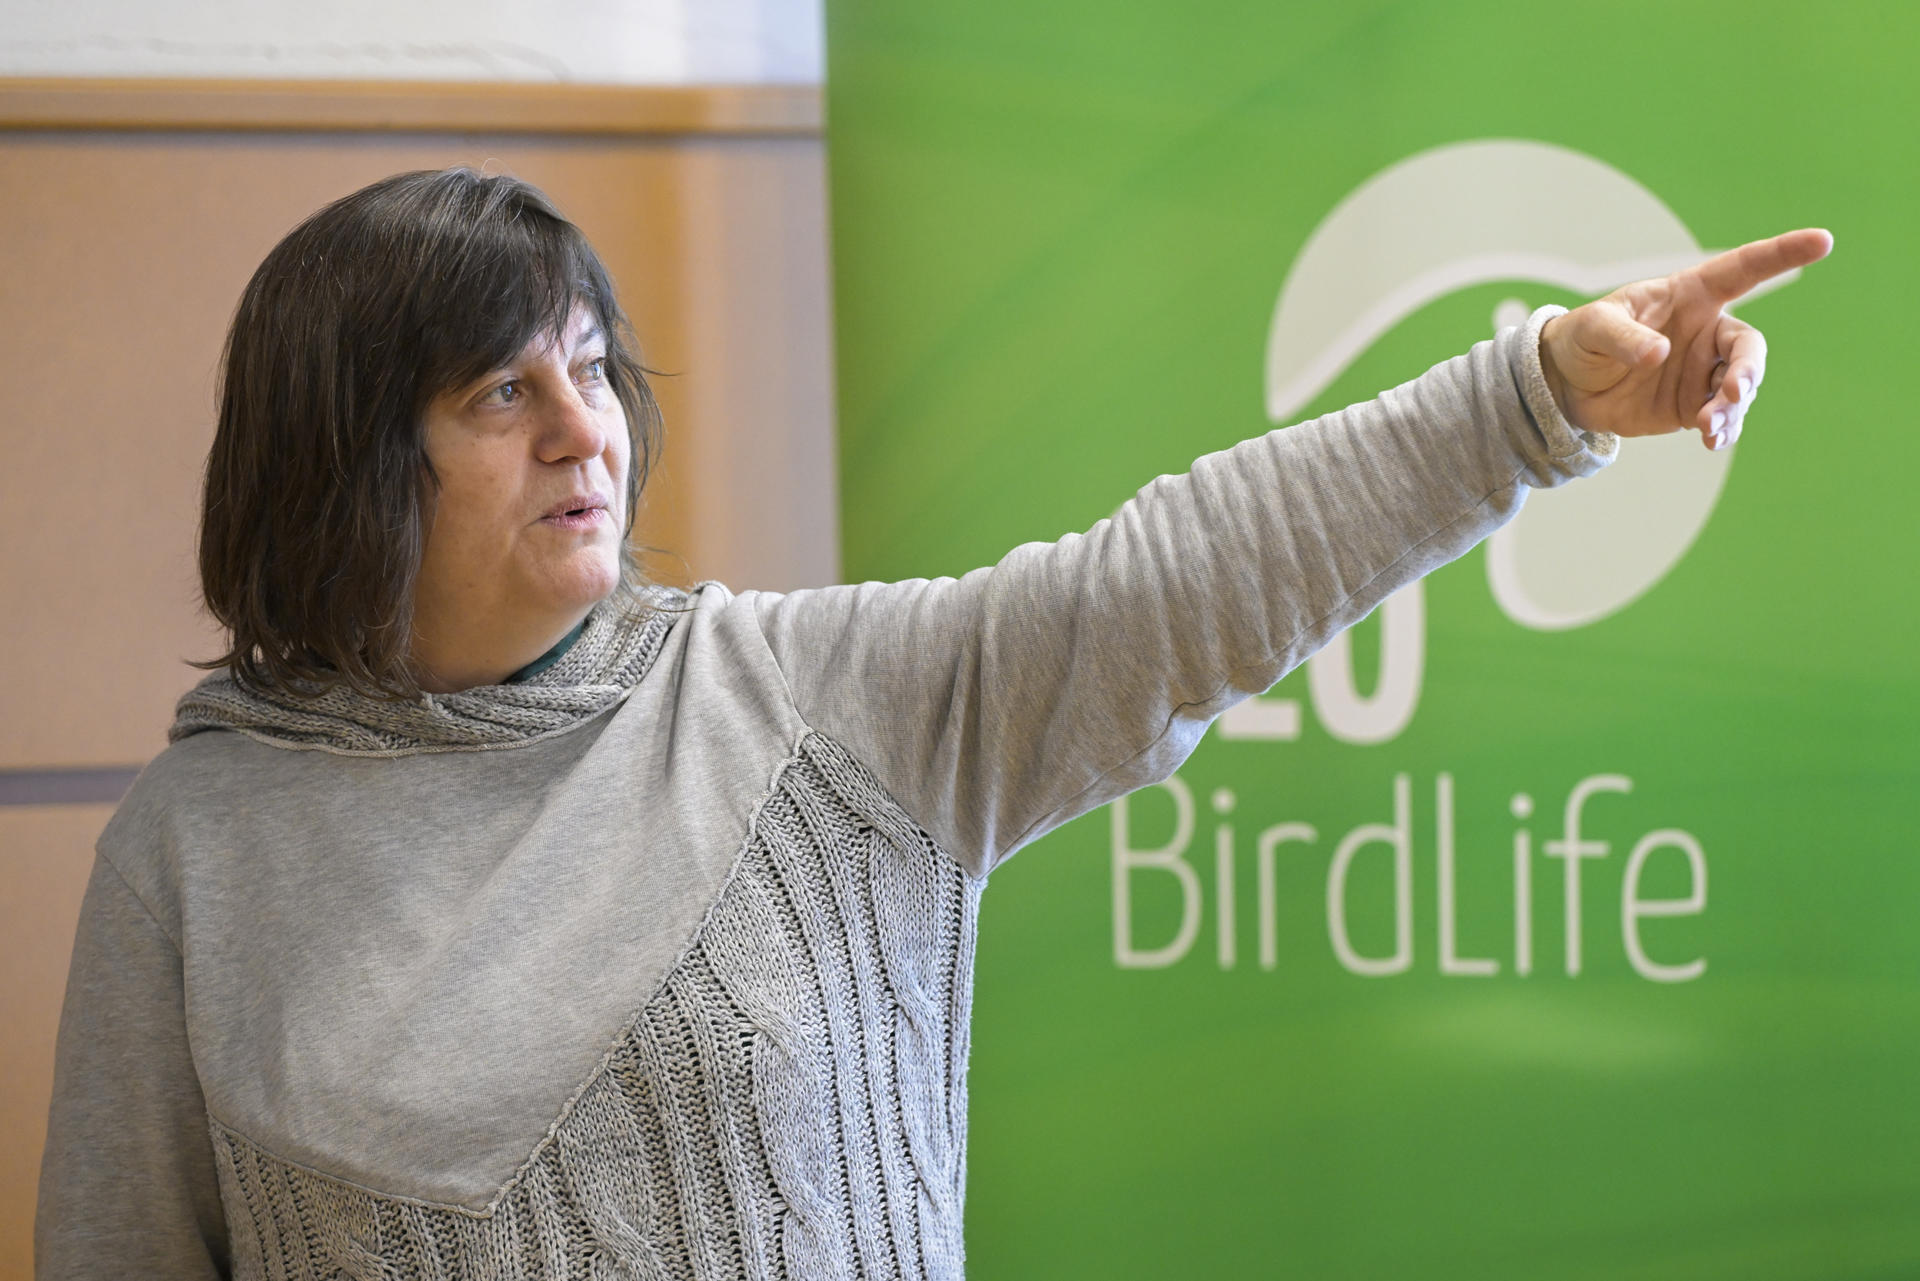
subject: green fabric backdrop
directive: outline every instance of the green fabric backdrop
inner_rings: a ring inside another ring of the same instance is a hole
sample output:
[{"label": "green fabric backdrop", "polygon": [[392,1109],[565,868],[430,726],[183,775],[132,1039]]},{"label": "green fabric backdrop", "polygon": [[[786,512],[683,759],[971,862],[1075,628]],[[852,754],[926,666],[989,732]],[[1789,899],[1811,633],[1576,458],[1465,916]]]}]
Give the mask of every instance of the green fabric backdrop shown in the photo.
[{"label": "green fabric backdrop", "polygon": [[[1489,335],[1496,315],[1585,293],[1569,274],[1696,245],[1710,250],[1803,224],[1834,229],[1836,256],[1741,310],[1770,336],[1772,373],[1742,443],[1723,459],[1674,440],[1588,509],[1531,504],[1513,554],[1525,590],[1499,597],[1481,549],[1354,631],[1349,676],[1324,659],[1282,681],[1235,737],[1213,731],[1178,780],[1062,829],[1000,870],[985,899],[974,1027],[968,1245],[975,1277],[1887,1278],[1920,1276],[1920,869],[1909,816],[1918,788],[1913,394],[1909,386],[1920,10],[1896,5],[1353,3],[828,0],[829,101],[845,550],[850,578],[955,574],[1099,520],[1153,476],[1270,426],[1269,342],[1283,285],[1299,289],[1285,332],[1333,337],[1421,262],[1435,270],[1288,422],[1367,396]],[[1395,840],[1350,845],[1342,903],[1353,966],[1342,963],[1326,894],[1347,834],[1395,822],[1404,791],[1410,953],[1397,956]],[[1577,615],[1588,582],[1631,597],[1571,626],[1527,619],[1528,603]],[[1382,173],[1384,212],[1328,219]],[[1474,226],[1541,264],[1467,253]],[[1577,868],[1578,973],[1569,973],[1567,867]],[[1444,147],[1420,184],[1392,186],[1393,166]],[[1178,871],[1162,865],[1185,798],[1193,817]],[[1443,826],[1451,829],[1453,904],[1441,904]],[[1353,258],[1355,235],[1378,246],[1378,271]],[[1472,156],[1493,156],[1498,182],[1473,178]],[[1575,839],[1566,811],[1586,779]],[[1222,863],[1233,904],[1221,929]]]}]

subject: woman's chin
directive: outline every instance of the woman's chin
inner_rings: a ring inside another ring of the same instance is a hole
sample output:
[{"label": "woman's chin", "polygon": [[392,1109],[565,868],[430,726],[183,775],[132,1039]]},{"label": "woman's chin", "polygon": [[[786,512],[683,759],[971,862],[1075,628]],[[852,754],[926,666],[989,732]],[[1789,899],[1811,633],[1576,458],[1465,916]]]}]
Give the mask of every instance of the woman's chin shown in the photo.
[{"label": "woman's chin", "polygon": [[555,577],[554,586],[559,599],[556,603],[572,609],[586,609],[612,595],[620,584],[621,574],[617,553],[601,554],[597,548],[592,555],[582,554]]}]

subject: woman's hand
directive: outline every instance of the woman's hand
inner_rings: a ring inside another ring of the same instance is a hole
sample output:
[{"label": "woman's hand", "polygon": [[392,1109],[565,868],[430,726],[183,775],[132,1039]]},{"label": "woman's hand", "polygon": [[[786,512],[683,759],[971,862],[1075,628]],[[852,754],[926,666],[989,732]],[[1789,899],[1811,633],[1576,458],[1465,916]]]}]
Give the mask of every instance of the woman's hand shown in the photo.
[{"label": "woman's hand", "polygon": [[1725,307],[1767,280],[1825,257],[1834,241],[1825,230],[1806,229],[1747,244],[1669,276],[1628,285],[1547,323],[1541,333],[1540,353],[1547,380],[1565,417],[1579,428],[1628,436],[1650,436],[1695,427],[1710,449],[1733,444],[1765,372],[1766,344],[1759,330],[1725,313]]}]

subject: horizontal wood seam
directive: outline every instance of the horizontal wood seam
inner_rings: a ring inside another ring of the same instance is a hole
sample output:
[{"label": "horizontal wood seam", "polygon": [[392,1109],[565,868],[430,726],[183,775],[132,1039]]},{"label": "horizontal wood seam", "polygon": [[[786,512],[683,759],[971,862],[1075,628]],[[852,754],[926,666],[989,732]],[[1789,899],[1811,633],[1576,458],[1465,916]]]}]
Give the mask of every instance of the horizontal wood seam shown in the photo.
[{"label": "horizontal wood seam", "polygon": [[460,132],[528,134],[817,136],[823,128],[822,93],[817,85],[615,86],[517,82],[195,79],[0,78],[0,129],[65,131]]}]

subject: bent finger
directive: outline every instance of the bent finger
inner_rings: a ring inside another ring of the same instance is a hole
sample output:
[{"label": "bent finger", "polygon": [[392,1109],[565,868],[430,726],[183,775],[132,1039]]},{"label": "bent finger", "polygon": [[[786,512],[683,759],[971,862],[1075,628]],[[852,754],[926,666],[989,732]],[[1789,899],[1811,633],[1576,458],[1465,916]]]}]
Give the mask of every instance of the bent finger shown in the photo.
[{"label": "bent finger", "polygon": [[1696,423],[1704,445],[1713,450],[1727,448],[1738,440],[1744,425],[1745,407],[1737,404],[1729,407],[1716,409],[1710,406],[1703,408],[1702,414],[1707,415],[1706,421]]},{"label": "bent finger", "polygon": [[1705,400],[1695,417],[1695,424],[1705,431],[1714,430],[1715,417],[1725,418],[1736,412],[1743,418],[1765,376],[1767,351],[1765,338],[1759,329],[1724,313],[1718,320],[1714,336],[1714,350],[1718,358]]},{"label": "bent finger", "polygon": [[1715,341],[1720,360],[1710,395],[1694,421],[1709,448],[1719,449],[1731,446],[1739,437],[1765,374],[1766,342],[1763,334],[1754,327],[1724,314],[1716,328]]},{"label": "bent finger", "polygon": [[1761,331],[1733,317],[1722,315],[1716,338],[1716,345],[1728,368],[1717,392],[1729,402],[1745,405],[1758,389],[1765,376],[1767,344]]}]

